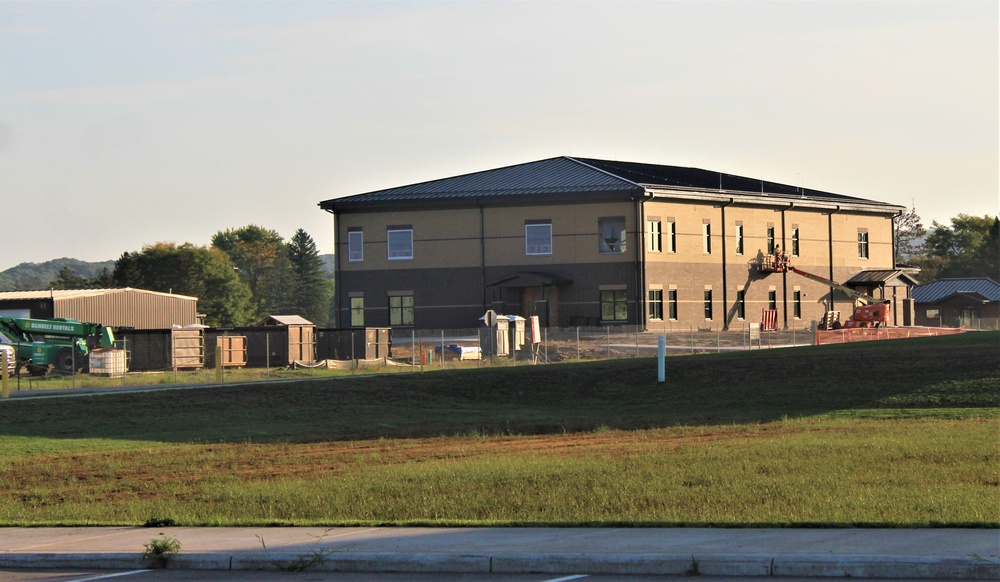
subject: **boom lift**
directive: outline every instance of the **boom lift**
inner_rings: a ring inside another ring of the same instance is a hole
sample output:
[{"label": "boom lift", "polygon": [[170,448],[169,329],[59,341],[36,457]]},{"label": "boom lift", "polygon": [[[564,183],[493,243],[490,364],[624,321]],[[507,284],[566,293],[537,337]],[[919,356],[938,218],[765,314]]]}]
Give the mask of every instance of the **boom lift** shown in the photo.
[{"label": "boom lift", "polygon": [[770,272],[785,272],[790,271],[814,281],[840,290],[856,301],[863,301],[865,305],[856,306],[851,317],[842,325],[839,321],[839,312],[828,311],[823,326],[828,329],[866,327],[882,327],[888,325],[890,301],[883,299],[879,299],[837,282],[799,269],[791,265],[786,254],[777,252],[770,255],[764,255],[763,260],[759,265],[761,271]]},{"label": "boom lift", "polygon": [[73,373],[82,369],[87,360],[90,351],[91,343],[106,348],[114,348],[114,337],[112,328],[99,324],[82,322],[72,319],[61,318],[47,319],[34,319],[0,316],[0,343],[7,344],[17,349],[18,366],[24,365],[31,374],[37,376],[46,375],[54,369],[64,373]]}]

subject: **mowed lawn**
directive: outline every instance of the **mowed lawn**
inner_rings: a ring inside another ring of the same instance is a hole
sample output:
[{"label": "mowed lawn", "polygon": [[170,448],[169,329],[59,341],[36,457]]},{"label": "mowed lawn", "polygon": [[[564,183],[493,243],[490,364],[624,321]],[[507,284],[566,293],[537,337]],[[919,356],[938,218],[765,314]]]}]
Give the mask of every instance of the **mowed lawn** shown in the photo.
[{"label": "mowed lawn", "polygon": [[967,526],[998,527],[1000,516],[1000,332],[969,333],[958,336],[668,358],[666,383],[658,383],[655,359],[461,370],[55,399],[0,401],[0,525],[87,524],[268,525],[426,524],[477,525]]}]

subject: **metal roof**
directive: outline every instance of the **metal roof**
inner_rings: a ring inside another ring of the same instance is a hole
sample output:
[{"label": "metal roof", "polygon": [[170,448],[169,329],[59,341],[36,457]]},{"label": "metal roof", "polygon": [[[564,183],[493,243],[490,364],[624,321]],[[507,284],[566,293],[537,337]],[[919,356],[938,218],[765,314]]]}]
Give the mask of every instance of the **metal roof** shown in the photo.
[{"label": "metal roof", "polygon": [[943,279],[920,285],[913,289],[912,296],[916,303],[937,303],[957,295],[978,295],[991,302],[1000,301],[1000,283],[986,277],[966,278]]},{"label": "metal roof", "polygon": [[917,280],[909,274],[901,270],[871,270],[859,272],[848,280],[846,284],[885,283],[897,279],[909,285],[914,285],[919,284]]},{"label": "metal roof", "polygon": [[0,301],[9,300],[26,300],[47,299],[58,300],[128,293],[148,294],[185,300],[197,301],[197,297],[138,289],[126,288],[114,288],[112,289],[93,289],[59,290],[15,291],[0,292]]},{"label": "metal roof", "polygon": [[314,325],[313,323],[298,315],[272,315],[263,319],[258,325],[274,325],[275,323],[279,325]]},{"label": "metal roof", "polygon": [[644,191],[648,188],[676,189],[693,191],[738,193],[749,196],[863,204],[895,209],[896,205],[701,169],[564,156],[484,171],[327,200],[320,203],[322,209],[335,211],[384,204],[399,203],[459,201],[486,198],[497,199],[527,196],[548,196],[566,194],[620,194],[630,196]]}]

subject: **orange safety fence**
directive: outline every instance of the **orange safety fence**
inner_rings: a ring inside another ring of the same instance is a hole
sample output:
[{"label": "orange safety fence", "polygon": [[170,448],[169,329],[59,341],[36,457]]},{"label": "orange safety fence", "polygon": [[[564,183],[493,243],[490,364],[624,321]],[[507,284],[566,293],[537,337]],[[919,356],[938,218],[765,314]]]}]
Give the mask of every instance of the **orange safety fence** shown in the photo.
[{"label": "orange safety fence", "polygon": [[947,335],[951,335],[965,332],[965,328],[921,327],[880,327],[876,328],[843,328],[836,330],[816,330],[816,345],[842,343],[923,337]]}]

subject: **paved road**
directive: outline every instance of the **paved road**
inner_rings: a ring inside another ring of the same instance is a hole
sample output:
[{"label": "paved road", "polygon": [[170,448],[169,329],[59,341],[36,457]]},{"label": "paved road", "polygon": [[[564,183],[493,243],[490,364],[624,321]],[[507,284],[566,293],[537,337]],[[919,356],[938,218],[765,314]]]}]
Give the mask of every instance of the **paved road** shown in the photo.
[{"label": "paved road", "polygon": [[0,528],[0,568],[82,568],[134,570],[148,566],[140,555],[146,543],[166,535],[180,541],[182,551],[167,562],[170,569],[203,570],[284,570],[305,566],[312,571],[480,574],[522,574],[583,575],[612,574],[635,576],[663,575],[825,577],[1000,580],[1000,529],[793,529],[515,528],[172,528]]}]

